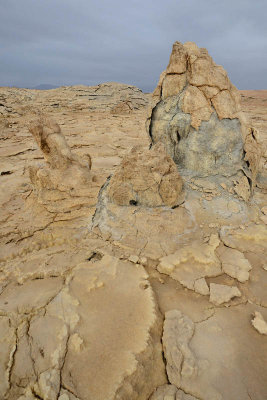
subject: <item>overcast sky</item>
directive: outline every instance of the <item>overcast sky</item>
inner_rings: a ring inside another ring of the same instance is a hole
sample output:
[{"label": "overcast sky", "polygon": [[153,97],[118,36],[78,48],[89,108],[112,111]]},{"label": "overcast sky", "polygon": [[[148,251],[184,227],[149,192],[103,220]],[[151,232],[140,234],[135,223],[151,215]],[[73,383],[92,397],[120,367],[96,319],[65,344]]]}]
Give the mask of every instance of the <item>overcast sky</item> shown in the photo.
[{"label": "overcast sky", "polygon": [[217,64],[223,65],[233,83],[240,89],[267,89],[267,0],[0,0],[0,86],[11,86],[32,87],[42,83],[58,85],[70,85],[79,84],[92,85],[108,81],[116,81],[135,85],[145,91],[153,91],[160,74],[167,66],[173,42],[177,40],[181,42],[194,41],[198,46],[207,48]]}]

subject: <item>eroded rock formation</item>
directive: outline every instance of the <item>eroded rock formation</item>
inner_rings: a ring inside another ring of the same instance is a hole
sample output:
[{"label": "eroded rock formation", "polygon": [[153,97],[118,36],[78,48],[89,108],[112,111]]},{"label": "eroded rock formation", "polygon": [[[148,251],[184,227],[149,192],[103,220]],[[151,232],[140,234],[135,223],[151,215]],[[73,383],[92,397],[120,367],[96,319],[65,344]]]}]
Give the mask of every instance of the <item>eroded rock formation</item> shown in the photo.
[{"label": "eroded rock formation", "polygon": [[[64,170],[74,164],[78,164],[80,166],[84,166],[71,151],[59,126],[54,120],[43,116],[42,116],[37,120],[31,123],[28,129],[35,139],[44,156],[46,161],[52,169],[60,169]],[[88,163],[87,167],[91,170],[91,160],[88,154]]]},{"label": "eroded rock formation", "polygon": [[249,126],[241,110],[240,95],[238,91],[230,81],[223,67],[215,64],[206,49],[197,47],[195,43],[188,42],[183,45],[175,41],[167,68],[162,74],[157,87],[154,92],[151,110],[147,123],[147,127],[152,143],[163,142],[168,152],[179,167],[182,175],[197,176],[221,175],[229,177],[235,175],[241,170],[244,175],[244,179],[249,179],[250,185],[254,186],[260,159],[260,152],[257,145],[255,130]]},{"label": "eroded rock formation", "polygon": [[[100,192],[97,208],[93,218],[93,228],[100,228],[100,233],[115,240],[132,242],[138,255],[143,251],[143,242],[147,251],[150,246],[150,238],[141,238],[143,223],[139,226],[140,218],[147,222],[152,215],[156,218],[160,227],[164,226],[165,216],[159,211],[149,210],[149,216],[141,207],[153,208],[167,206],[163,210],[183,204],[185,210],[178,212],[187,216],[193,221],[182,229],[179,217],[170,213],[174,225],[179,231],[179,235],[166,235],[160,240],[161,244],[154,253],[169,256],[174,243],[186,241],[185,237],[196,221],[204,219],[217,219],[226,223],[231,219],[236,223],[247,222],[250,218],[249,202],[255,184],[260,157],[256,131],[250,127],[241,109],[239,92],[232,84],[223,68],[216,65],[205,49],[200,49],[193,43],[182,44],[175,42],[167,69],[161,74],[158,86],[153,94],[151,111],[147,124],[151,142],[149,151],[143,147],[134,147],[114,173],[105,183]],[[209,289],[204,279],[205,274],[194,278],[187,287],[201,294],[209,294]],[[232,269],[232,275],[238,276],[239,272]],[[197,256],[196,264],[202,258]],[[248,272],[240,279],[246,279]],[[219,272],[223,271],[219,262]],[[203,266],[198,269],[204,271]]]},{"label": "eroded rock formation", "polygon": [[165,206],[178,206],[183,200],[183,183],[176,166],[172,159],[166,152],[163,144],[159,143],[150,150],[147,150],[141,147],[134,147],[129,154],[123,160],[120,166],[110,180],[107,190],[107,195],[110,200],[116,204],[123,206],[130,205],[138,205],[150,207]]},{"label": "eroded rock formation", "polygon": [[61,201],[60,207],[62,207],[62,201],[72,199],[71,204],[72,208],[75,204],[74,198],[85,197],[89,197],[90,183],[92,179],[90,172],[91,166],[91,158],[89,154],[80,159],[72,152],[65,139],[58,124],[52,119],[42,116],[29,125],[29,129],[39,147],[42,152],[47,165],[33,165],[29,167],[29,171],[30,179],[37,193],[39,201],[52,209],[56,206],[57,202]]},{"label": "eroded rock formation", "polygon": [[[157,205],[162,181],[167,179],[166,192],[180,203],[179,193],[181,180],[176,174],[173,161],[164,152],[152,153],[163,147],[159,143],[146,150],[149,144],[143,128],[145,117],[142,101],[146,98],[140,91],[124,86],[107,84],[92,88],[63,88],[41,94],[21,89],[0,89],[8,94],[10,106],[6,107],[2,130],[0,175],[4,189],[1,193],[0,294],[0,399],[13,400],[92,400],[209,400],[266,398],[266,346],[267,296],[265,287],[267,238],[265,201],[262,190],[256,188],[253,202],[247,202],[252,187],[241,169],[232,183],[227,176],[220,182],[216,176],[185,180],[186,196],[183,203],[175,208],[176,201],[167,199],[159,206],[151,206],[155,197]],[[46,146],[42,144],[38,130],[37,139],[42,147],[53,146],[50,151],[44,153],[47,164],[38,168],[35,191],[42,205],[38,203],[24,167],[43,158],[25,128],[30,116],[21,112],[20,103],[27,107],[36,101],[40,109],[52,112],[67,138],[68,146],[55,123],[44,123]],[[74,181],[75,187],[66,179],[73,170],[90,179]],[[48,171],[46,183],[49,187],[38,187],[44,171]],[[87,155],[88,148],[94,159],[93,170],[89,170]],[[165,367],[162,358],[162,324],[164,328]],[[128,205],[127,201],[138,199],[139,205]],[[133,198],[128,196],[131,185],[135,188]],[[127,200],[121,205],[114,193]],[[143,146],[133,150],[124,158],[136,143]],[[253,113],[259,122],[262,118],[253,108]],[[167,374],[177,386],[168,384]],[[96,174],[97,182],[91,181],[91,175]],[[96,210],[97,194],[102,186]],[[173,90],[176,86],[170,85],[165,90]],[[94,229],[90,230],[92,217]],[[144,191],[150,196],[143,198]],[[121,191],[125,184],[128,190]],[[171,178],[177,182],[177,189]]]}]

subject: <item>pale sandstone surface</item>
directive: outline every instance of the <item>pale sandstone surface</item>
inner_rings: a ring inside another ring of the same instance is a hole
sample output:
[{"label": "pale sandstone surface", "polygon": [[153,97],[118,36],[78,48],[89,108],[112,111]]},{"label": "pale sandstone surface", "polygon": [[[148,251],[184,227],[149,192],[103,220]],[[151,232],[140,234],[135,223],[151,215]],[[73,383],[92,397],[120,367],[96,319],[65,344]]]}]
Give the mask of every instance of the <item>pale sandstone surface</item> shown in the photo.
[{"label": "pale sandstone surface", "polygon": [[205,388],[205,397],[207,400],[212,399],[221,399],[220,393],[207,382],[202,382],[203,375],[199,369],[207,367],[205,361],[201,365],[200,360],[197,360],[190,346],[190,343],[195,331],[195,324],[189,317],[183,314],[178,310],[171,310],[166,313],[165,317],[162,342],[163,341],[164,354],[166,361],[166,368],[169,381],[178,388],[180,388],[185,392],[198,398],[203,397],[204,393],[203,389]]},{"label": "pale sandstone surface", "polygon": [[[178,207],[162,207],[162,202],[157,202],[157,196],[154,197],[154,203],[145,197],[144,206],[138,204],[135,192],[130,190],[131,179],[125,180],[122,186],[127,188],[126,192],[128,200],[124,202],[124,206],[119,205],[109,195],[110,185],[116,188],[125,177],[124,168],[119,167],[113,177],[108,179],[99,192],[98,204],[92,222],[93,231],[97,234],[101,234],[117,243],[119,240],[131,255],[134,251],[139,255],[149,255],[152,259],[163,257],[175,252],[178,244],[182,245],[188,243],[188,237],[191,242],[205,239],[206,229],[210,234],[215,229],[223,226],[247,224],[251,221],[257,221],[260,214],[259,208],[255,201],[247,203],[234,193],[234,186],[224,187],[211,181],[196,179],[188,180],[184,179],[184,189],[182,195],[178,197],[179,203],[181,198],[182,204]],[[145,162],[139,174],[135,179],[139,184],[144,184],[143,176],[147,174],[146,170],[149,163]],[[144,192],[152,193],[154,189],[150,188]],[[148,236],[146,232],[147,226],[151,227]],[[122,164],[130,159],[126,156]],[[198,229],[205,225],[205,229]],[[139,169],[136,165],[132,168]],[[129,197],[130,193],[134,201]],[[125,194],[120,192],[121,197]],[[157,221],[156,225],[152,221]],[[168,223],[171,219],[172,224]]]},{"label": "pale sandstone surface", "polygon": [[[198,369],[197,379],[188,381],[189,390],[185,391],[201,399],[209,398],[210,390],[219,392],[218,398],[234,400],[239,397],[247,400],[251,398],[261,400],[266,394],[265,370],[265,360],[267,349],[265,338],[262,334],[262,338],[258,343],[256,336],[260,336],[251,325],[251,319],[255,309],[255,305],[244,302],[239,306],[237,302],[235,307],[219,308],[209,303],[207,298],[193,292],[184,290],[179,283],[166,276],[160,283],[158,275],[154,275],[151,282],[154,290],[158,295],[160,309],[163,314],[174,309],[179,311],[194,322],[194,334],[189,344],[191,351],[194,355]],[[266,319],[266,309],[262,307],[256,307]],[[250,360],[254,367],[247,369],[245,360]],[[230,285],[230,281],[225,279],[222,283]],[[245,385],[243,380],[245,375],[248,378]],[[173,354],[178,354],[175,348]],[[229,386],[224,385],[227,381]]]},{"label": "pale sandstone surface", "polygon": [[[266,391],[264,358],[266,357],[267,347],[265,337],[258,334],[250,325],[251,314],[253,311],[253,305],[240,305],[229,309],[221,308],[215,310],[214,316],[207,320],[196,324],[195,329],[195,333],[190,343],[190,347],[196,358],[200,369],[199,378],[199,383],[195,386],[204,392],[201,398],[206,398],[204,390],[205,387],[214,389],[220,393],[222,399],[226,399],[233,400],[237,398],[249,400],[250,398],[259,400],[265,397]],[[254,347],[256,334],[262,338],[258,347]],[[253,367],[247,369],[246,364],[249,359]],[[222,376],[218,371],[224,371]],[[225,387],[226,381],[229,387]],[[246,376],[246,380],[244,383],[244,376]]]},{"label": "pale sandstone surface", "polygon": [[[257,332],[249,328],[252,307],[241,305],[229,310],[225,309],[215,309],[212,315],[194,323],[189,316],[176,309],[167,312],[165,317],[163,343],[168,370],[172,373],[178,369],[179,373],[175,377],[180,380],[176,384],[185,393],[199,399],[226,399],[233,400],[237,398],[248,399],[252,398],[259,399],[264,398],[266,392],[264,366],[264,356],[267,350],[266,342],[262,336],[260,348],[254,349],[253,345]],[[249,378],[245,385],[243,381],[244,366],[246,357],[253,361],[254,367],[249,370],[247,376]],[[159,394],[172,395],[176,393],[172,388],[164,386],[160,389]],[[227,377],[227,381],[230,387],[226,388],[224,379],[217,374],[224,369],[223,376]],[[241,330],[246,330],[246,335],[239,336]],[[258,369],[260,375],[256,376],[254,368]],[[241,348],[246,349],[243,353],[237,350]],[[189,364],[190,368],[184,371]],[[165,397],[157,397],[160,399]]]},{"label": "pale sandstone surface", "polygon": [[[2,333],[6,342],[10,342],[10,348],[6,346],[1,366],[8,369],[3,371],[7,376],[0,386],[1,398],[17,398],[30,390],[41,398],[56,400],[62,387],[80,399],[120,399],[137,398],[147,399],[155,387],[166,382],[165,373],[161,352],[161,321],[147,275],[143,267],[106,255],[100,260],[80,263],[69,272],[64,274],[65,282],[60,278],[52,278],[26,281],[17,291],[10,283],[3,291],[0,304]],[[27,361],[26,367],[22,361]]]},{"label": "pale sandstone surface", "polygon": [[[1,89],[2,101],[6,104],[1,123],[1,181],[4,189],[1,193],[1,251],[0,278],[1,330],[0,349],[1,397],[12,400],[53,399],[67,400],[88,399],[90,389],[94,399],[147,399],[151,396],[173,396],[169,400],[209,399],[214,394],[224,400],[261,400],[266,397],[266,336],[258,333],[250,322],[256,310],[267,321],[266,272],[266,227],[261,219],[266,201],[263,190],[256,187],[253,199],[246,203],[246,186],[240,191],[243,173],[231,185],[227,179],[215,180],[199,177],[186,182],[187,195],[183,204],[173,209],[167,206],[156,207],[120,206],[107,202],[104,186],[98,200],[98,192],[132,148],[137,145],[147,150],[149,144],[144,125],[149,96],[127,86],[105,85],[101,88],[64,88],[44,92],[7,88]],[[27,128],[28,123],[38,117],[38,108],[58,123],[72,154],[81,162],[89,153],[92,159],[91,181],[87,190],[89,197],[75,207],[74,199],[48,210],[47,205],[39,201],[28,174],[29,166],[45,161]],[[184,388],[170,389],[161,356],[162,318],[157,310],[158,306],[162,316],[172,310],[178,310],[194,324],[193,335],[187,345],[194,357],[199,376],[182,379]],[[157,271],[161,259],[177,253],[182,276],[186,279],[186,268],[190,267],[187,277],[194,285],[194,290],[189,290],[167,274]],[[256,120],[260,143],[264,142],[264,94],[253,93],[253,99],[244,96],[242,105]],[[210,303],[208,295],[213,284],[237,287],[242,295],[218,306]],[[233,266],[220,250],[225,248],[238,252],[237,264]],[[204,96],[211,99],[220,90],[206,85],[202,89]],[[208,260],[206,269],[215,268],[217,273],[205,275],[201,269],[206,267],[204,259]],[[211,235],[219,236],[217,248],[210,246]],[[166,79],[165,94],[175,86]],[[175,84],[183,86],[183,71]],[[187,248],[184,262],[179,255]],[[222,73],[219,84],[223,87],[225,78]],[[174,62],[179,71],[185,68]]]},{"label": "pale sandstone surface", "polygon": [[209,288],[205,279],[206,278],[200,278],[196,280],[195,279],[194,286],[194,291],[202,295],[208,295],[209,293]]}]

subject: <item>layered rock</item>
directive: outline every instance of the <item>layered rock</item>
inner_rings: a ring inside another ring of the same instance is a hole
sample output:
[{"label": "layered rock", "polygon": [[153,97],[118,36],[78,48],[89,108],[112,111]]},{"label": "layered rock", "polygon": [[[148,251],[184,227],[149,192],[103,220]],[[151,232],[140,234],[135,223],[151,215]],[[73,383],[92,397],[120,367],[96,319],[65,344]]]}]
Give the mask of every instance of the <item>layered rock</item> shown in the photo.
[{"label": "layered rock", "polygon": [[183,183],[176,166],[171,157],[167,155],[163,144],[159,143],[150,150],[147,150],[141,147],[134,147],[128,155],[123,160],[121,164],[110,180],[107,190],[107,195],[111,202],[122,206],[133,205],[138,205],[150,207],[167,206],[178,206],[183,200]]},{"label": "layered rock", "polygon": [[[131,85],[114,82],[107,82],[94,86],[77,85],[75,86],[64,86],[50,90],[39,90],[16,88],[6,88],[0,87],[0,116],[17,115],[22,115],[36,108],[40,109],[44,112],[50,113],[55,111],[68,110],[75,112],[85,110],[88,112],[109,112],[118,106],[120,112],[124,114],[129,112],[129,108],[133,111],[141,110],[148,105],[150,94],[145,94],[138,88]],[[126,103],[130,106],[121,108],[122,103]]]},{"label": "layered rock", "polygon": [[[58,124],[52,119],[42,116],[30,124],[29,129],[39,147],[42,152],[47,165],[33,165],[29,167],[29,171],[30,179],[34,187],[40,202],[48,206],[52,211],[56,206],[57,202],[61,201],[60,209],[64,208],[64,200],[69,201],[71,207],[75,206],[74,198],[90,197],[90,184],[92,180],[90,172],[91,166],[91,158],[89,154],[84,156],[82,161],[72,152],[65,139]],[[81,198],[77,201],[81,204]]]},{"label": "layered rock", "polygon": [[239,92],[230,81],[225,70],[220,66],[216,65],[206,49],[197,47],[194,43],[188,42],[183,45],[175,41],[167,68],[161,75],[158,85],[153,94],[152,108],[147,123],[147,127],[152,143],[163,142],[169,154],[179,167],[182,175],[199,176],[219,175],[226,176],[236,175],[238,171],[243,171],[245,179],[249,179],[250,183],[254,184],[260,159],[260,155],[255,138],[255,131],[249,127],[241,110]]}]

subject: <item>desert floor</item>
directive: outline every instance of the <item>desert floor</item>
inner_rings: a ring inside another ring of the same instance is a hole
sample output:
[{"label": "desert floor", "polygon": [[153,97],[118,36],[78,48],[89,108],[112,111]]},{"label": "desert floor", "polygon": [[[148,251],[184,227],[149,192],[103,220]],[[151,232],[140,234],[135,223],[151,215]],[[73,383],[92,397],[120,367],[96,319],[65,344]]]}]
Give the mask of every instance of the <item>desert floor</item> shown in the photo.
[{"label": "desert floor", "polygon": [[[99,190],[134,145],[149,146],[149,141],[145,128],[146,114],[150,96],[125,85],[109,84],[103,88],[71,87],[43,91],[9,88],[0,88],[0,171],[1,175],[0,208],[1,231],[0,260],[0,399],[56,399],[65,400],[148,399],[157,387],[168,383],[161,344],[163,318],[169,310],[178,310],[192,321],[192,334],[181,333],[184,342],[179,344],[184,364],[190,366],[180,370],[181,399],[224,400],[263,400],[267,398],[267,339],[251,323],[254,313],[259,312],[267,322],[266,258],[267,240],[266,192],[256,187],[248,218],[227,204],[229,212],[218,218],[212,189],[199,185],[199,197],[173,210],[140,210],[135,207],[119,213],[116,208],[105,227],[99,228],[94,222]],[[36,117],[38,109],[55,119],[74,153],[80,156],[90,153],[92,160],[92,183],[89,200],[64,207],[55,200],[55,207],[48,207],[38,202],[28,175],[28,165],[43,163],[43,156],[28,129],[29,122]],[[241,91],[243,109],[259,132],[259,141],[267,149],[267,91]],[[250,266],[249,279],[241,282],[223,266],[226,249],[233,249],[235,262],[243,268],[245,258]],[[184,271],[184,276],[167,274],[160,266],[164,257],[174,254],[181,248],[186,248],[180,264]],[[222,302],[212,300],[210,292],[213,284],[237,288],[240,294]],[[190,270],[192,264],[201,269],[217,256],[220,260],[217,271],[197,276]],[[197,288],[196,281],[205,277],[209,289]],[[191,283],[183,283],[189,274]],[[131,98],[128,106],[124,98]],[[213,247],[214,237],[219,242]]]}]

